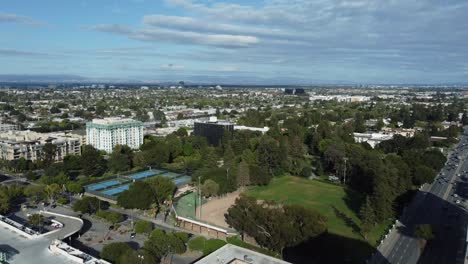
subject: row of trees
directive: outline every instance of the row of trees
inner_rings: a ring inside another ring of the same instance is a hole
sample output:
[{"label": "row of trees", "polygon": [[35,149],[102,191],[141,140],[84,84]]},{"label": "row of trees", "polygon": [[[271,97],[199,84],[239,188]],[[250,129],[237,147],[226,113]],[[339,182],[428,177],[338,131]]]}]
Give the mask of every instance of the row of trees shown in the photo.
[{"label": "row of trees", "polygon": [[253,198],[241,196],[228,211],[225,217],[228,224],[240,232],[242,236],[247,235],[254,238],[259,245],[282,254],[283,248],[295,246],[311,238],[319,235],[326,231],[326,218],[317,212],[311,209],[296,205],[288,205],[278,204],[271,202],[264,202],[260,203]]},{"label": "row of trees", "polygon": [[152,208],[156,210],[158,207],[166,201],[171,201],[176,188],[175,184],[171,180],[167,178],[161,177],[154,177],[144,181],[138,181],[132,184],[129,189],[123,192],[118,196],[117,201],[118,205],[123,207],[127,209],[148,209]]},{"label": "row of trees", "polygon": [[155,263],[159,263],[174,254],[180,254],[186,252],[186,243],[188,242],[189,238],[188,234],[184,233],[170,232],[166,232],[162,230],[156,229],[153,231],[145,242],[143,248],[136,250],[132,249],[128,244],[121,242],[112,243],[103,247],[101,254],[101,258],[117,264],[136,263],[142,263],[146,264]]}]

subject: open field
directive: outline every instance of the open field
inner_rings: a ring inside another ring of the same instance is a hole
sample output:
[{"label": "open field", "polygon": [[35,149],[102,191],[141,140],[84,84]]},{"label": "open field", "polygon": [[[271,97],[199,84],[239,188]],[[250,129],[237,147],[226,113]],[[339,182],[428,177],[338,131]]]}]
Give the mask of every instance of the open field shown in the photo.
[{"label": "open field", "polygon": [[[234,204],[235,199],[239,197],[239,192],[233,192],[221,197],[211,199],[204,203],[201,209],[202,210],[201,219],[202,220],[208,223],[214,224],[214,225],[227,228],[229,227],[225,220],[224,216],[230,206]],[[197,216],[200,212],[200,207],[197,207]]]},{"label": "open field", "polygon": [[362,199],[361,195],[355,192],[338,185],[333,184],[317,180],[310,180],[302,178],[289,176],[276,178],[267,186],[260,186],[251,188],[245,192],[246,195],[254,197],[259,200],[272,200],[285,203],[302,205],[308,208],[313,208],[327,217],[328,231],[331,235],[342,238],[344,240],[349,241],[349,244],[357,244],[354,248],[355,252],[351,249],[354,247],[350,245],[350,254],[354,255],[358,258],[364,258],[376,243],[379,238],[385,231],[385,227],[382,225],[375,227],[369,235],[369,243],[365,241],[360,232],[360,221],[357,215],[359,208],[360,200]]}]

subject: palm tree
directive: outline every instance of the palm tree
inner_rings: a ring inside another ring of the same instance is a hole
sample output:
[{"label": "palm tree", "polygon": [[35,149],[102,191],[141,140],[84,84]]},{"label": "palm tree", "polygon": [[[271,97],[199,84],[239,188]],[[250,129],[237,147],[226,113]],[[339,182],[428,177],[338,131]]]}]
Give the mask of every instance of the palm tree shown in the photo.
[{"label": "palm tree", "polygon": [[47,196],[50,201],[54,199],[58,192],[59,193],[61,191],[61,187],[58,184],[54,183],[54,184],[47,185],[44,190],[44,191],[47,195]]},{"label": "palm tree", "polygon": [[38,227],[40,227],[40,232],[42,232],[42,228],[44,221],[44,216],[40,214],[33,214],[28,217],[28,223],[37,228]]}]

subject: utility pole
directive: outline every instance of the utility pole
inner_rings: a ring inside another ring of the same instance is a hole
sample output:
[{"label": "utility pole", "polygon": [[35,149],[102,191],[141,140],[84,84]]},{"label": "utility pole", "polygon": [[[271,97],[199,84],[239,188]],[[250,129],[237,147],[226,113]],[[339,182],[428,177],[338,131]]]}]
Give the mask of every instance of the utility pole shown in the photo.
[{"label": "utility pole", "polygon": [[346,184],[346,167],[348,158],[346,157],[343,158],[344,162],[344,166],[343,173],[344,176],[343,183]]},{"label": "utility pole", "polygon": [[201,183],[201,179],[199,175],[198,180],[198,187],[199,203],[199,208],[200,206],[199,215],[200,220],[202,217],[202,202],[201,189],[200,185]]}]

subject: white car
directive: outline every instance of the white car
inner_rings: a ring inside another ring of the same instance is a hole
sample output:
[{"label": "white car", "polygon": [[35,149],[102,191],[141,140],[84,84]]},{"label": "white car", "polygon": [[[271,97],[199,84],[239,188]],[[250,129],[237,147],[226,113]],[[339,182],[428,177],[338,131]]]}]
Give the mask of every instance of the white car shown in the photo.
[{"label": "white car", "polygon": [[452,195],[456,198],[458,198],[458,194],[456,194]]},{"label": "white car", "polygon": [[460,200],[456,200],[455,202],[456,204],[460,204],[461,203]]}]

